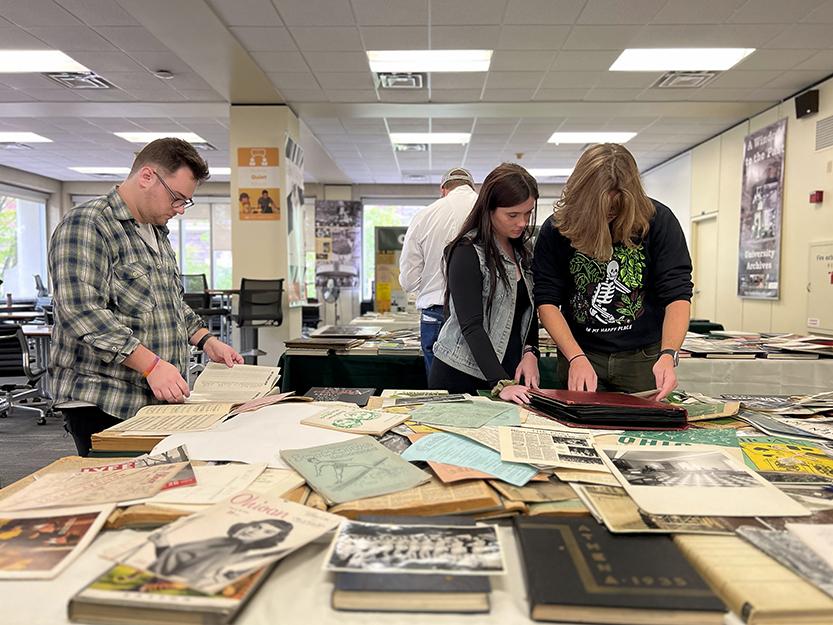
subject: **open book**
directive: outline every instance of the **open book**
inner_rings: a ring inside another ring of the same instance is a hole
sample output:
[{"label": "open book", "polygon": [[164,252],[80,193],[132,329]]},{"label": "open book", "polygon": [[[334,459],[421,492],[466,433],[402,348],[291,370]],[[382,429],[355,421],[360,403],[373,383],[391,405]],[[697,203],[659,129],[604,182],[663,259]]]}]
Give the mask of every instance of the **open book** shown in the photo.
[{"label": "open book", "polygon": [[209,363],[198,377],[190,396],[186,399],[186,403],[219,402],[241,403],[267,395],[275,388],[280,377],[280,369],[276,367],[270,367],[240,364],[230,368],[220,363]]}]

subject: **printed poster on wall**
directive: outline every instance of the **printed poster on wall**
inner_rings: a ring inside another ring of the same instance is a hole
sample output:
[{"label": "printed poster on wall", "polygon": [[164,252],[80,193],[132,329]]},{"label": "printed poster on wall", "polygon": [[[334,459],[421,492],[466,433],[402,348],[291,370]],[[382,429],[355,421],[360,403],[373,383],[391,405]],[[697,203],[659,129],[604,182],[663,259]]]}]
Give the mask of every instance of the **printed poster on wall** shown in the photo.
[{"label": "printed poster on wall", "polygon": [[279,148],[255,147],[252,148],[238,148],[238,198],[239,216],[241,220],[280,220]]},{"label": "printed poster on wall", "polygon": [[399,262],[407,227],[382,227],[376,226],[375,231],[376,252],[375,257],[375,312],[405,311],[407,306],[407,294],[401,288],[399,281]]},{"label": "printed poster on wall", "polygon": [[744,141],[744,153],[740,220],[738,296],[748,298],[779,299],[781,219],[783,199],[783,178],[786,130],[786,118],[747,136]]},{"label": "printed poster on wall", "polygon": [[324,200],[315,203],[316,276],[315,283],[317,287],[325,286],[331,278],[335,285],[344,288],[359,288],[362,256],[362,203],[358,201],[340,201]]},{"label": "printed poster on wall", "polygon": [[303,176],[304,154],[303,149],[286,133],[284,155],[285,159],[286,177],[285,187],[288,191],[285,199],[288,233],[288,274],[287,289],[288,303],[290,307],[304,306],[307,302],[305,291],[305,259],[304,236],[304,181]]}]

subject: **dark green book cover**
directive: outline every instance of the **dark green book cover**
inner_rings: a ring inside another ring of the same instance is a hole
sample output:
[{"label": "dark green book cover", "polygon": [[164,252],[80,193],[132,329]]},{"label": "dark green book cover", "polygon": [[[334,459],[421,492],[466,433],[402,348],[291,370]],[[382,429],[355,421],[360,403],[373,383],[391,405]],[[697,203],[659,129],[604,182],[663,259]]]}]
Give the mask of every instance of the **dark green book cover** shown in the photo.
[{"label": "dark green book cover", "polygon": [[613,535],[591,518],[540,518],[518,517],[515,521],[522,554],[532,612],[542,606],[571,608],[693,611],[712,612],[721,617],[727,610],[667,535]]}]

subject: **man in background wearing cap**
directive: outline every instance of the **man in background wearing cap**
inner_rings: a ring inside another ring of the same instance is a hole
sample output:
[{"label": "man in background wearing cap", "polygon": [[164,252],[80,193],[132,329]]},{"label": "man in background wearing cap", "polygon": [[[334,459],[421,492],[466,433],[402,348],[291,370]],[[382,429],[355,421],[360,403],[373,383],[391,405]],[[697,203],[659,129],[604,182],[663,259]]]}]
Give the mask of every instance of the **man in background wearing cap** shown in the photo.
[{"label": "man in background wearing cap", "polygon": [[443,270],[443,254],[445,246],[457,235],[465,219],[471,211],[477,197],[474,187],[474,181],[469,171],[462,168],[452,168],[442,178],[440,188],[442,197],[418,213],[408,228],[400,258],[400,284],[406,292],[417,294],[416,306],[420,311],[420,325],[421,347],[424,355],[427,377],[433,360],[433,347],[444,319],[445,280]]}]

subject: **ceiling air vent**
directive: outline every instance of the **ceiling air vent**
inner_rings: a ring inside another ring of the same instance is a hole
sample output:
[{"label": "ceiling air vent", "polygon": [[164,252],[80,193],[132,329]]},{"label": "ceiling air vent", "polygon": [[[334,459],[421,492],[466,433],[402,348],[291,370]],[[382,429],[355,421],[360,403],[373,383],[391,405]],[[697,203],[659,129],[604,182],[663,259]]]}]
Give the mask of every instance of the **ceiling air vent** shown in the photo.
[{"label": "ceiling air vent", "polygon": [[815,145],[815,150],[818,151],[833,147],[833,116],[829,116],[816,122]]},{"label": "ceiling air vent", "polygon": [[403,180],[407,182],[416,183],[426,183],[430,182],[430,176],[425,174],[411,173],[403,173]]},{"label": "ceiling air vent", "polygon": [[672,88],[677,89],[690,89],[703,87],[722,72],[717,71],[672,71],[666,73],[653,84],[651,88],[668,89]]},{"label": "ceiling air vent", "polygon": [[404,144],[398,143],[393,145],[396,152],[424,152],[428,151],[428,144],[426,143]]},{"label": "ceiling air vent", "polygon": [[113,85],[103,78],[93,72],[48,72],[43,75],[67,88],[76,89],[108,89],[113,88]]},{"label": "ceiling air vent", "polygon": [[379,87],[385,89],[421,89],[425,84],[425,74],[421,73],[378,73]]}]

